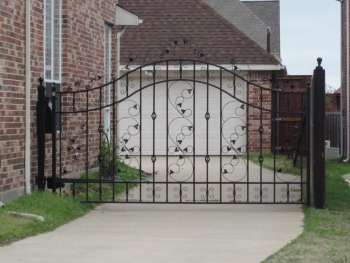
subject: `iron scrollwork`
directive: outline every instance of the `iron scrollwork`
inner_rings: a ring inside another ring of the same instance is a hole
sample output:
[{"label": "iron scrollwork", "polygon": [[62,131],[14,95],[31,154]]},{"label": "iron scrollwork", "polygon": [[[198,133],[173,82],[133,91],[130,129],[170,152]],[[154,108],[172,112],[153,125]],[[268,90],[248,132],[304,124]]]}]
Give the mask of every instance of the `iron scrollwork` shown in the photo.
[{"label": "iron scrollwork", "polygon": [[[187,104],[193,101],[193,87],[192,83],[182,81],[180,82],[174,82],[169,85],[169,90],[179,93],[173,98],[169,95],[168,103],[172,108],[176,115],[170,119],[168,123],[169,129],[169,155],[174,155],[177,160],[169,164],[169,170],[168,172],[171,179],[176,182],[183,182],[191,180],[193,177],[193,160],[188,156],[193,154],[193,146],[187,140],[193,136],[193,108]],[[185,83],[185,85],[175,85],[180,83]]]},{"label": "iron scrollwork", "polygon": [[137,157],[141,150],[140,146],[137,142],[141,132],[141,128],[139,120],[140,120],[141,108],[139,102],[129,99],[125,102],[127,108],[125,116],[120,116],[117,121],[117,129],[122,126],[123,130],[119,130],[118,143],[118,150],[119,156],[123,161],[127,165],[133,167],[139,168],[139,161]]}]

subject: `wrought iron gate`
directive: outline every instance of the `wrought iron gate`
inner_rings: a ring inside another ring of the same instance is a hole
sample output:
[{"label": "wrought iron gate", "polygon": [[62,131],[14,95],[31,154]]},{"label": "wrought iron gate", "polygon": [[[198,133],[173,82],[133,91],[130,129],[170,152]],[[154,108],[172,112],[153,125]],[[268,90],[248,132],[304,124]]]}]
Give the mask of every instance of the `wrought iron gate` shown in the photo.
[{"label": "wrought iron gate", "polygon": [[[308,115],[304,112],[278,112],[272,105],[274,99],[282,92],[273,79],[268,80],[268,85],[256,83],[237,73],[236,69],[229,69],[202,61],[184,60],[164,60],[144,65],[131,70],[109,83],[92,87],[75,87],[70,90],[54,91],[49,99],[45,99],[43,82],[39,88],[39,102],[45,100],[50,101],[47,113],[39,111],[39,121],[50,124],[52,137],[51,152],[52,167],[47,187],[62,193],[67,193],[84,202],[105,203],[139,203],[234,204],[238,203],[261,204],[298,204],[306,202],[308,174],[304,167],[308,165],[308,125],[299,125],[300,140],[287,150],[281,148],[275,135],[280,119],[291,114],[302,122]],[[299,144],[306,148],[298,152],[298,160],[293,160]],[[106,111],[109,115],[110,125],[105,124]],[[39,154],[45,155],[45,150],[39,148]]]}]

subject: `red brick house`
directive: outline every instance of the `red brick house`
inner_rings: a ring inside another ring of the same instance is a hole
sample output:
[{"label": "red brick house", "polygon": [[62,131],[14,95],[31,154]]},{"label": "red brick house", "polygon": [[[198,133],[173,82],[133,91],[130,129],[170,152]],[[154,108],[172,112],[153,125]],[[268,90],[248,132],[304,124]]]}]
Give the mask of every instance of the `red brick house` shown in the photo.
[{"label": "red brick house", "polygon": [[118,25],[131,25],[135,16],[120,8],[115,0],[96,0],[92,1],[76,0],[1,0],[0,5],[0,200],[5,201],[16,197],[30,190],[30,177],[36,173],[36,116],[35,112],[37,96],[38,78],[43,76],[46,86],[55,85],[60,89],[67,88],[77,81],[87,81],[94,78],[98,75],[103,76],[106,81],[116,73],[116,37],[118,30]]}]

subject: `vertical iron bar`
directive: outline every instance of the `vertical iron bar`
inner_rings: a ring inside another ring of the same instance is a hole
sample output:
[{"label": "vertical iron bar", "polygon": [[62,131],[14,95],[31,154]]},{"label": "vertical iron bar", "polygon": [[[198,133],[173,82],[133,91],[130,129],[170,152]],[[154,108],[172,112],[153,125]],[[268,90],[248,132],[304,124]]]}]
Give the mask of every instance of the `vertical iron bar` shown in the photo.
[{"label": "vertical iron bar", "polygon": [[249,103],[250,99],[249,100],[250,91],[249,93],[250,86],[249,82],[245,82],[247,83],[246,92],[246,134],[246,146],[247,164],[246,170],[247,176],[247,183],[246,187],[247,193],[247,203],[249,203],[250,198],[249,198],[250,178],[249,174],[250,170],[250,146],[249,142],[250,136],[249,131],[250,133],[250,125],[249,121],[250,107]]},{"label": "vertical iron bar", "polygon": [[261,86],[260,89],[260,125],[259,129],[260,139],[260,161],[259,159],[260,165],[260,203],[262,203],[262,195],[263,189],[262,191],[263,186],[262,182],[263,178],[262,179],[263,175],[263,140],[262,135],[263,137],[263,109],[262,111],[263,105],[263,90]]},{"label": "vertical iron bar", "polygon": [[72,191],[73,199],[75,199],[76,195],[76,189],[75,184],[73,181],[72,188],[73,188]]},{"label": "vertical iron bar", "polygon": [[233,96],[236,97],[236,75],[234,70],[233,79],[234,77],[233,82]]},{"label": "vertical iron bar", "polygon": [[209,117],[210,119],[209,110],[209,64],[207,64],[206,75],[206,119],[206,195],[207,203],[209,203]]},{"label": "vertical iron bar", "polygon": [[222,78],[222,69],[220,69],[220,203],[222,203],[222,149],[223,145],[222,145],[223,127],[223,114],[222,110],[223,104],[223,98],[222,83],[223,85]]},{"label": "vertical iron bar", "polygon": [[233,203],[236,203],[236,183],[234,183],[233,186]]},{"label": "vertical iron bar", "polygon": [[[277,169],[276,164],[276,136],[273,136],[273,140],[275,147],[274,145],[273,152],[273,202],[276,203],[276,167]],[[273,128],[276,132],[276,127],[277,125],[275,120],[274,120],[272,124],[273,126]],[[275,117],[273,118],[275,119]]]},{"label": "vertical iron bar", "polygon": [[301,97],[303,109],[303,111],[301,115],[301,122],[302,120],[301,127],[301,134],[300,153],[300,196],[301,198],[300,199],[302,203],[304,198],[303,189],[303,184],[304,180],[303,171],[304,160],[305,150],[305,146],[306,138],[305,140],[306,121],[306,113],[305,115],[306,107],[306,103],[304,99],[304,97],[306,93],[301,93]]},{"label": "vertical iron bar", "polygon": [[127,74],[126,77],[126,97],[130,96],[129,95],[129,74]]},{"label": "vertical iron bar", "polygon": [[169,178],[169,63],[167,60],[166,65],[166,202],[170,201],[169,200],[168,194],[169,188],[168,184]]},{"label": "vertical iron bar", "polygon": [[46,116],[46,101],[45,92],[44,81],[41,77],[39,80],[38,91],[37,114],[37,134],[38,134],[37,138],[38,158],[37,167],[38,171],[37,178],[37,183],[39,191],[44,191],[46,186],[45,171],[45,132],[46,122],[45,124]]},{"label": "vertical iron bar", "polygon": [[57,180],[56,169],[57,169],[56,164],[56,156],[57,152],[56,145],[57,147],[56,136],[57,132],[56,127],[56,102],[56,88],[54,85],[52,88],[52,95],[51,99],[52,107],[52,151],[52,176],[53,188],[53,192],[56,193],[57,184]]},{"label": "vertical iron bar", "polygon": [[195,155],[196,149],[196,140],[195,135],[196,125],[195,121],[196,105],[196,98],[195,100],[196,92],[196,62],[194,62],[193,65],[193,121],[192,125],[193,137],[193,150],[192,154],[193,164],[193,173],[192,171],[193,177],[193,201],[196,202],[196,164],[195,166],[196,160],[196,153]]},{"label": "vertical iron bar", "polygon": [[[60,131],[59,138],[59,160],[60,164],[59,171],[59,178],[61,181],[63,172],[62,157],[62,135],[63,129],[62,124],[63,126],[62,117],[62,111],[63,113],[62,106],[62,97],[60,93],[59,96],[59,133]],[[62,188],[60,183],[60,194],[62,194]]]},{"label": "vertical iron bar", "polygon": [[103,130],[102,125],[102,89],[104,88],[100,88],[99,91],[99,155],[100,153],[99,160],[100,161],[99,168],[99,199],[101,202],[102,198],[102,178],[104,170],[103,166],[105,161],[106,160],[102,159],[107,157],[102,155],[107,153],[102,152],[102,134]]},{"label": "vertical iron bar", "polygon": [[272,78],[273,83],[272,84],[273,89],[272,92],[273,96],[272,111],[272,126],[273,132],[272,131],[273,150],[272,148],[273,154],[273,203],[276,203],[276,166],[277,136],[277,124],[276,120],[279,110],[278,98],[279,96],[278,88],[275,73]]},{"label": "vertical iron bar", "polygon": [[118,123],[119,125],[119,99],[120,99],[122,95],[122,91],[120,86],[117,81],[120,81],[120,77],[119,79],[115,81],[115,101],[115,114],[114,133],[114,142],[115,154],[114,154],[116,159],[115,166],[115,171],[113,181],[113,187],[115,192],[113,201],[115,202],[115,198],[117,193],[118,185],[119,171],[118,169],[119,165],[119,161],[118,163],[119,160],[121,165],[122,164],[122,160],[121,162],[119,147],[120,148],[119,128]]},{"label": "vertical iron bar", "polygon": [[311,167],[310,156],[311,152],[310,147],[311,147],[310,140],[310,95],[310,84],[308,84],[307,87],[307,97],[306,116],[306,137],[307,143],[306,141],[307,152],[306,150],[307,158],[307,172],[306,185],[307,205],[310,206],[311,204],[311,187],[310,177],[311,175]]},{"label": "vertical iron bar", "polygon": [[179,70],[180,72],[179,76],[180,74],[180,79],[182,79],[183,75],[183,69],[182,60],[179,61],[180,65],[179,68],[180,66]]},{"label": "vertical iron bar", "polygon": [[182,183],[180,183],[179,198],[180,196],[180,203],[182,203]]},{"label": "vertical iron bar", "polygon": [[155,129],[156,111],[155,113],[156,109],[155,98],[156,100],[155,93],[156,74],[156,67],[154,63],[153,68],[153,112],[152,116],[153,122],[153,154],[152,158],[153,166],[152,174],[153,180],[152,184],[153,190],[153,204],[155,201],[155,163],[156,159],[155,152]]},{"label": "vertical iron bar", "polygon": [[117,170],[117,161],[118,161],[116,157],[117,153],[117,136],[116,138],[118,126],[117,125],[117,113],[116,106],[117,108],[116,96],[117,88],[116,90],[118,80],[114,80],[113,84],[112,105],[112,119],[113,117],[112,124],[112,151],[113,156],[112,158],[113,162],[112,167],[112,198],[113,202],[115,202],[116,192],[116,185],[115,185]]},{"label": "vertical iron bar", "polygon": [[140,204],[142,201],[142,108],[143,110],[142,101],[142,68],[140,68],[139,82],[140,86],[140,98],[139,96],[140,104],[140,110],[139,108],[140,116],[140,125],[139,130],[140,134],[139,141],[140,146],[139,151],[140,151],[139,154],[140,161],[139,166],[139,198]]},{"label": "vertical iron bar", "polygon": [[304,178],[303,174],[304,170],[303,168],[304,162],[304,152],[305,154],[304,146],[300,146],[302,147],[302,151],[300,155],[300,174],[301,178],[300,183],[300,191],[301,201],[302,203],[304,198],[303,189],[303,184]]},{"label": "vertical iron bar", "polygon": [[89,117],[89,92],[87,89],[86,94],[86,107],[85,111],[86,115],[85,134],[85,142],[86,146],[85,147],[86,152],[85,155],[85,169],[86,187],[86,201],[89,201],[89,184],[88,179],[89,181],[89,174],[88,176],[89,170],[89,143],[88,139],[89,133],[89,121],[88,123]]}]

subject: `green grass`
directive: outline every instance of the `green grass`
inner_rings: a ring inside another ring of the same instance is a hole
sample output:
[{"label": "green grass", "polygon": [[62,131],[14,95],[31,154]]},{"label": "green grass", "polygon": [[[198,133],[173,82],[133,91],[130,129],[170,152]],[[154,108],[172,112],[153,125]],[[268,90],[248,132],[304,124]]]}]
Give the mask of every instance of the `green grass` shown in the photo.
[{"label": "green grass", "polygon": [[327,164],[327,175],[326,180],[327,186],[326,209],[322,210],[318,210],[311,208],[305,208],[304,230],[303,234],[276,254],[264,261],[269,263],[276,262],[311,262],[324,263],[333,262],[345,263],[350,262],[350,188],[347,183],[343,180],[342,175],[350,173],[350,164],[345,164],[330,160]]},{"label": "green grass", "polygon": [[[36,192],[30,195],[24,196],[8,204],[4,207],[0,209],[0,246],[2,246],[18,240],[52,230],[89,212],[95,206],[87,204],[83,204],[79,201],[85,201],[85,184],[81,184],[76,186],[77,195],[75,200],[71,195],[60,195],[49,192]],[[118,163],[118,179],[122,181],[134,181],[139,179],[139,174],[138,170],[129,167],[122,163]],[[10,211],[22,213],[36,214],[45,218],[45,222],[40,222],[35,220],[7,214]],[[99,193],[100,188],[99,184],[89,184],[89,200],[98,201],[100,196]],[[111,201],[113,191],[111,183],[107,185],[102,185],[102,200],[107,201]],[[126,184],[121,183],[114,186],[116,195],[126,190]],[[98,171],[89,172],[89,178],[94,179],[100,178]],[[132,183],[128,185],[130,189],[136,185]]]},{"label": "green grass", "polygon": [[[84,205],[77,201],[75,201],[70,197],[61,197],[52,193],[46,192],[41,193],[37,192],[30,195],[24,196],[11,203],[0,209],[0,246],[5,245],[20,239],[55,229],[59,226],[79,217],[85,214],[92,209],[93,206],[89,205]],[[8,211],[12,211],[22,213],[27,213],[39,215],[44,217],[45,221],[41,222],[31,219],[24,218],[8,214]]]},{"label": "green grass", "polygon": [[[113,186],[114,188],[114,194],[117,195],[123,192],[125,193],[127,186],[129,190],[136,186],[139,181],[139,170],[130,167],[121,162],[118,161],[116,166],[118,170],[118,177],[117,177],[119,184],[112,184],[108,183],[104,184],[94,183],[90,183],[88,189],[88,197],[89,201],[113,201]],[[85,183],[77,184],[75,191],[77,200],[86,201],[86,192],[87,188]],[[88,176],[89,179],[100,179],[99,171],[96,170],[89,173]],[[87,177],[84,175],[82,175],[81,179],[85,179]],[[128,185],[122,182],[136,182],[134,183],[128,183]]]},{"label": "green grass", "polygon": [[[293,163],[293,159],[289,159],[286,155],[276,155],[276,170],[280,173],[284,173],[294,175],[300,175],[300,168],[296,167],[294,167]],[[263,162],[262,166],[267,169],[274,170],[274,157],[272,153],[263,153]],[[254,163],[258,165],[259,165],[259,154],[257,153],[251,153],[249,159]]]}]

